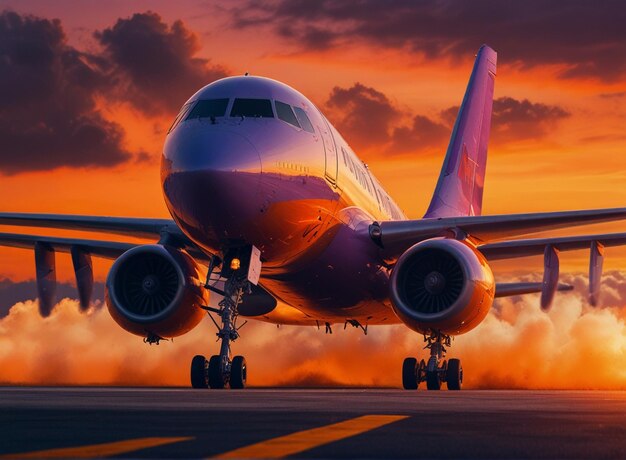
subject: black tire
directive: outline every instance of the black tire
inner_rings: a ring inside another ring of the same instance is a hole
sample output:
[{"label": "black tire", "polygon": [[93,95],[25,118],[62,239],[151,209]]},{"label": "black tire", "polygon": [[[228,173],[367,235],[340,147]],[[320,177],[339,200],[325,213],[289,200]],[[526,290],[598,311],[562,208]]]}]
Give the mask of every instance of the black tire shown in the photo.
[{"label": "black tire", "polygon": [[411,357],[405,359],[403,363],[402,370],[402,382],[404,390],[416,390],[419,384],[417,376],[417,359]]},{"label": "black tire", "polygon": [[208,388],[207,371],[207,361],[205,357],[201,355],[197,355],[192,358],[190,373],[191,380],[191,384],[192,388],[197,389],[204,389]]},{"label": "black tire", "polygon": [[223,389],[225,386],[224,376],[222,372],[221,363],[221,358],[217,355],[212,355],[209,361],[208,368],[208,384],[211,389]]},{"label": "black tire", "polygon": [[235,356],[232,361],[231,367],[230,382],[230,389],[241,389],[245,388],[246,384],[247,376],[247,366],[245,358],[242,356]]},{"label": "black tire", "polygon": [[427,389],[430,390],[440,390],[441,386],[441,382],[439,378],[439,374],[438,371],[426,371],[426,375]]},{"label": "black tire", "polygon": [[446,381],[448,390],[461,390],[463,378],[463,372],[460,360],[458,359],[449,359],[448,364],[446,375]]}]

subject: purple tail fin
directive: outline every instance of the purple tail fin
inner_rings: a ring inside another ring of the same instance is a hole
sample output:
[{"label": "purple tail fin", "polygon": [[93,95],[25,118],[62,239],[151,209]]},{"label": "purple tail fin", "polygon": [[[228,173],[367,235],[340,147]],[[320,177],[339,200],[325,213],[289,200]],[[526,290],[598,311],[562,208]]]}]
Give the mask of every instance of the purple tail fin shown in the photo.
[{"label": "purple tail fin", "polygon": [[487,150],[491,120],[497,53],[487,45],[483,45],[478,52],[470,79],[454,127],[438,182],[425,218],[480,215],[482,210],[482,200],[486,168]]}]

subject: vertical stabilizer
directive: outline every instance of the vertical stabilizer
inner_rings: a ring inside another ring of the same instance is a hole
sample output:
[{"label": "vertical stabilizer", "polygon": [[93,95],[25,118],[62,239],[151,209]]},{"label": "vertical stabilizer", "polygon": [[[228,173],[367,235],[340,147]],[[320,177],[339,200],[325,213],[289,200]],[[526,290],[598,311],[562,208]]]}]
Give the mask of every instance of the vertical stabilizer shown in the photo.
[{"label": "vertical stabilizer", "polygon": [[484,44],[478,52],[464,98],[459,110],[438,182],[428,210],[424,217],[446,217],[480,215],[482,210],[482,201],[486,167],[487,151],[491,120],[494,86],[496,71],[497,52]]}]

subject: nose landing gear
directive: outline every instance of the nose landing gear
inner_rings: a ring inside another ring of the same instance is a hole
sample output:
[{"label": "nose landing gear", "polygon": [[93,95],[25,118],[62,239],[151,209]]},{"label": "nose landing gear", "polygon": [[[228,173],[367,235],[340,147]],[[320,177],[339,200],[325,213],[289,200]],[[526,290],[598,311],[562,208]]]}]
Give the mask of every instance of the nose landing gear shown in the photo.
[{"label": "nose landing gear", "polygon": [[224,292],[225,297],[219,304],[220,309],[215,309],[221,320],[221,325],[213,320],[218,330],[216,335],[221,343],[219,355],[214,355],[207,361],[203,355],[196,355],[193,359],[191,365],[191,382],[193,388],[202,388],[223,389],[228,385],[234,389],[241,389],[245,387],[247,378],[247,365],[244,356],[236,356],[231,359],[231,349],[230,344],[239,338],[239,330],[245,323],[237,327],[238,312],[237,308],[249,286],[247,280],[233,277],[226,280]]},{"label": "nose landing gear", "polygon": [[430,357],[427,364],[423,359],[418,365],[416,358],[406,358],[403,363],[402,374],[403,388],[409,390],[413,390],[417,389],[420,383],[425,381],[428,390],[440,390],[442,382],[445,382],[449,390],[460,390],[462,385],[463,377],[463,372],[460,360],[456,359],[443,360],[446,353],[446,347],[451,346],[451,337],[438,331],[431,330],[429,334],[424,334],[424,341],[427,343],[425,348],[430,350]]},{"label": "nose landing gear", "polygon": [[[250,282],[258,282],[258,277],[251,279],[250,272],[242,269],[242,259],[227,254],[224,261],[221,275],[226,278],[223,294],[224,298],[218,305],[218,309],[206,307],[207,311],[217,313],[221,319],[220,324],[211,316],[210,316],[218,330],[217,335],[220,346],[219,355],[213,355],[208,361],[203,355],[196,355],[193,359],[191,365],[191,383],[193,388],[201,388],[224,389],[227,385],[232,389],[244,389],[247,382],[247,364],[244,356],[232,356],[230,344],[239,338],[239,331],[248,321],[237,327],[238,307],[242,302],[243,296],[250,293]],[[246,268],[251,267],[257,274],[260,270],[260,262],[258,250],[252,248],[251,254],[244,261]],[[213,267],[209,267],[209,277]]]}]

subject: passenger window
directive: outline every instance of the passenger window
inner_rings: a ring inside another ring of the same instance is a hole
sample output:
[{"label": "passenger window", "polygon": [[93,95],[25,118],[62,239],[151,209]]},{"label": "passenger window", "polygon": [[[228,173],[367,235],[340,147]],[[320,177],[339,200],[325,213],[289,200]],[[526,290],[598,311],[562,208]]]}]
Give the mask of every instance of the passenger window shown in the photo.
[{"label": "passenger window", "polygon": [[217,117],[225,116],[227,106],[229,101],[226,97],[225,99],[220,99],[200,100],[189,114],[186,119]]},{"label": "passenger window", "polygon": [[172,124],[168,131],[169,134],[179,123],[186,115],[190,109],[193,104],[193,102],[189,102],[182,107]]},{"label": "passenger window", "polygon": [[306,131],[312,133],[314,133],[314,129],[308,117],[303,109],[298,107],[294,107],[293,109],[301,127]]},{"label": "passenger window", "polygon": [[234,101],[230,116],[233,117],[254,117],[273,118],[274,116],[270,100],[262,99],[245,99],[241,98]]},{"label": "passenger window", "polygon": [[275,101],[276,111],[277,117],[282,120],[296,127],[300,128],[300,125],[290,105],[279,101]]}]

